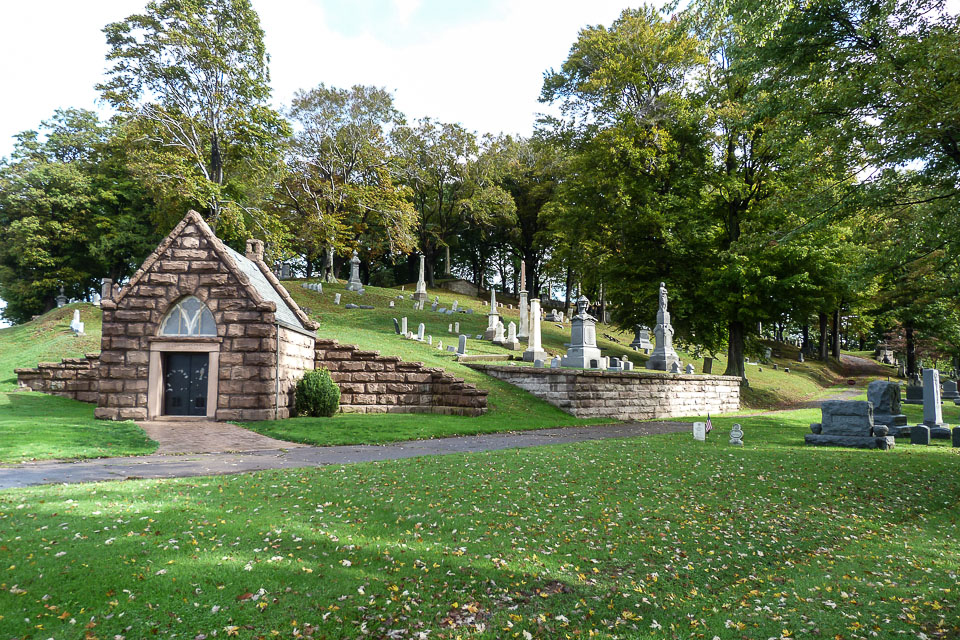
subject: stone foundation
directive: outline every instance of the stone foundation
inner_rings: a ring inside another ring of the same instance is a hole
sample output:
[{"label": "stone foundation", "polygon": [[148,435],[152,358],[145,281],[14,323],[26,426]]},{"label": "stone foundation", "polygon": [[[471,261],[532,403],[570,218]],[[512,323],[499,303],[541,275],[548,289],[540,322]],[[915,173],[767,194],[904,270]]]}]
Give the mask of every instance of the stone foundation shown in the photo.
[{"label": "stone foundation", "polygon": [[685,416],[702,416],[737,411],[740,404],[740,378],[725,376],[659,374],[651,372],[612,372],[475,364],[466,364],[472,368],[519,387],[572,415],[583,418],[613,418],[625,420],[646,420]]},{"label": "stone foundation", "polygon": [[97,402],[99,383],[99,355],[89,354],[84,358],[67,358],[58,363],[39,363],[36,368],[20,368],[15,370],[20,388],[69,398],[79,401],[93,403]]},{"label": "stone foundation", "polygon": [[364,351],[353,345],[342,345],[334,340],[316,339],[315,367],[328,369],[334,382],[341,388],[341,411],[360,413],[427,413],[468,416],[477,416],[486,412],[488,392],[451,375],[440,368],[429,368],[418,362],[404,362],[397,356],[382,356],[376,351]]}]

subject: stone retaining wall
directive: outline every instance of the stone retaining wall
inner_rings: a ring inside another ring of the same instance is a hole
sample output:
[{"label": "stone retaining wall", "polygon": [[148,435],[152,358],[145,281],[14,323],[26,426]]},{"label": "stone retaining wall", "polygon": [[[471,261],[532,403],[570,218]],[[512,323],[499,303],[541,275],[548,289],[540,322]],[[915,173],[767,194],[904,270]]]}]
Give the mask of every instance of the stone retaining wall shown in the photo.
[{"label": "stone retaining wall", "polygon": [[36,368],[20,368],[15,370],[20,388],[74,399],[79,401],[93,403],[97,402],[99,383],[99,355],[89,354],[84,358],[67,358],[58,363],[39,363]]},{"label": "stone retaining wall", "polygon": [[682,375],[640,371],[618,373],[569,369],[555,369],[497,365],[467,364],[467,366],[519,387],[571,414],[583,418],[606,417],[627,420],[645,420],[684,416],[703,416],[739,410],[740,401],[740,379],[734,376]]},{"label": "stone retaining wall", "polygon": [[341,409],[345,412],[370,413],[430,413],[451,415],[476,416],[486,413],[488,392],[447,373],[442,368],[429,368],[418,362],[404,362],[397,356],[382,356],[376,351],[364,351],[353,345],[341,345],[336,340],[316,339],[315,367],[328,369],[341,391]]}]

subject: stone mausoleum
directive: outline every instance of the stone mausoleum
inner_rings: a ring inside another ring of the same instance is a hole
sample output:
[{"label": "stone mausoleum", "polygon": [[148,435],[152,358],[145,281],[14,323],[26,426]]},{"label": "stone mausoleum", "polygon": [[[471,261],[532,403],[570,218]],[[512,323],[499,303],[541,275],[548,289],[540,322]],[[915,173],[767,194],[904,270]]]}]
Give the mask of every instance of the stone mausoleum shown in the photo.
[{"label": "stone mausoleum", "polygon": [[158,418],[251,421],[290,417],[295,383],[308,370],[325,366],[341,389],[341,409],[346,412],[436,413],[478,416],[486,411],[488,393],[440,370],[315,337],[318,325],[307,317],[263,261],[263,242],[248,239],[244,256],[225,245],[193,210],[170,233],[124,286],[105,281],[102,294],[103,330],[100,353],[16,371],[20,387],[96,403],[95,415],[103,419],[153,420]]}]

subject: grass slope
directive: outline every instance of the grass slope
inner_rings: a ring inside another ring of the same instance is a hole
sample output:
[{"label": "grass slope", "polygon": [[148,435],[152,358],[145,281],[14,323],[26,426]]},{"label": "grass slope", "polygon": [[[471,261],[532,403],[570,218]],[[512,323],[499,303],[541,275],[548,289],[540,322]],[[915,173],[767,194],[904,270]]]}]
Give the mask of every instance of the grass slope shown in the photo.
[{"label": "grass slope", "polygon": [[718,430],[703,444],[684,434],[366,464],[169,481],[138,481],[0,491],[0,626],[9,637],[205,637],[548,638],[778,638],[955,637],[960,631],[960,544],[960,449],[899,445],[891,452],[803,447],[803,434],[819,412],[809,410],[744,419],[745,447],[726,445],[729,418],[716,419]]}]

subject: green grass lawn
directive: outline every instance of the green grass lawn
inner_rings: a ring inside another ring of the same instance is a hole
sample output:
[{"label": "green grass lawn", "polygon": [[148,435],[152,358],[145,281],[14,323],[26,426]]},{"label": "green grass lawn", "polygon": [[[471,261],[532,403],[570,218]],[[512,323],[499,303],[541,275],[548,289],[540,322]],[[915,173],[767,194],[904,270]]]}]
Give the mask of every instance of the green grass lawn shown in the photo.
[{"label": "green grass lawn", "polygon": [[87,458],[150,454],[156,449],[157,443],[147,437],[143,430],[133,422],[120,422],[95,420],[93,406],[66,398],[30,392],[0,392],[0,462],[7,463],[39,459],[62,458]]},{"label": "green grass lawn", "polygon": [[731,418],[716,418],[717,430],[702,444],[683,434],[354,465],[167,481],[134,481],[0,491],[0,625],[6,638],[204,637],[423,638],[782,638],[956,637],[959,632],[960,449],[899,445],[891,452],[804,447],[803,435],[820,412],[807,410],[743,419],[745,447],[726,444]]}]

